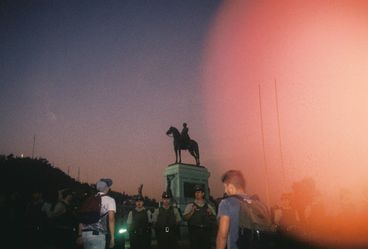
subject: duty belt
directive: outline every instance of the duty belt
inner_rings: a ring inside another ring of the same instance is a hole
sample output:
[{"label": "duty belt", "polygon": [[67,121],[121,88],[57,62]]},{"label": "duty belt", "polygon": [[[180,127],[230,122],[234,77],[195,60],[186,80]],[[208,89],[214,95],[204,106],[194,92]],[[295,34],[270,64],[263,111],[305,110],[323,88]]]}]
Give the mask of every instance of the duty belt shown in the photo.
[{"label": "duty belt", "polygon": [[92,232],[93,235],[98,235],[103,233],[96,230],[90,229],[83,229],[82,232]]},{"label": "duty belt", "polygon": [[190,225],[190,228],[199,229],[205,229],[209,226],[205,225]]},{"label": "duty belt", "polygon": [[174,231],[172,229],[174,228],[171,228],[168,226],[164,227],[156,228],[159,230],[157,231],[168,233]]}]

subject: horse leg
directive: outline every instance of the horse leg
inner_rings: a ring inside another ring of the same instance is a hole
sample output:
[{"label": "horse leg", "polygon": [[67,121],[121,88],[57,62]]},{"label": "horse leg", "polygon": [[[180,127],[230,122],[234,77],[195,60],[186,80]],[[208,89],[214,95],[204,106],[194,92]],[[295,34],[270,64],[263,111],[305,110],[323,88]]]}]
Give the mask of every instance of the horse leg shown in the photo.
[{"label": "horse leg", "polygon": [[189,152],[194,158],[196,162],[196,165],[198,165],[197,156],[195,153],[195,152],[191,146],[188,150]]},{"label": "horse leg", "polygon": [[175,155],[175,163],[179,162],[178,161],[178,151],[175,147],[174,149]]},{"label": "horse leg", "polygon": [[181,163],[181,149],[178,150],[179,158],[179,163]]}]

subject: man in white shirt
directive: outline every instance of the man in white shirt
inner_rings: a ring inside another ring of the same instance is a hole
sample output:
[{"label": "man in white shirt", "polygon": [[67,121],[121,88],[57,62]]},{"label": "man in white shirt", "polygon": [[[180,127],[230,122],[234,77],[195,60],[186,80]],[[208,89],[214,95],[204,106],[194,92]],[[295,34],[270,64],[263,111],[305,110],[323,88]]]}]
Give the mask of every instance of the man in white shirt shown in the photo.
[{"label": "man in white shirt", "polygon": [[98,222],[91,224],[80,224],[79,229],[79,234],[82,238],[84,249],[105,249],[106,241],[106,234],[110,233],[110,238],[109,247],[113,248],[115,244],[115,221],[116,205],[115,200],[111,197],[107,195],[109,191],[112,184],[112,179],[102,179],[96,183],[96,188],[98,191],[97,195],[101,195],[101,205],[100,218]]}]

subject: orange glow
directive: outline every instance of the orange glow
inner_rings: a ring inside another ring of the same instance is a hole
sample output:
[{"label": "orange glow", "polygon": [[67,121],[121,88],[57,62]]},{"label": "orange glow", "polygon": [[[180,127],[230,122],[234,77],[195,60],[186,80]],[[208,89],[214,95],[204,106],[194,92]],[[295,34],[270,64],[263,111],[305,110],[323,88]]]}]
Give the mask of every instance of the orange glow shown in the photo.
[{"label": "orange glow", "polygon": [[[216,163],[220,164],[224,170],[231,168],[242,169],[247,179],[249,192],[258,192],[264,199],[266,195],[265,163],[263,155],[258,85],[261,89],[265,153],[270,189],[271,204],[276,202],[281,193],[290,190],[292,183],[307,177],[313,178],[325,204],[330,220],[322,225],[323,239],[331,243],[366,243],[368,239],[366,226],[361,226],[356,221],[366,220],[368,203],[368,131],[368,1],[295,1],[252,1],[226,1],[215,18],[209,37],[203,70],[204,83],[203,90],[206,95],[208,128],[212,135],[212,146],[220,159]],[[343,219],[337,219],[338,215],[343,213],[343,201],[339,194],[345,188],[351,193],[349,202],[358,218],[353,218],[346,214]],[[275,91],[275,81],[277,81],[282,155],[280,151]],[[336,234],[331,232],[335,226],[342,226],[346,229],[337,242]],[[232,150],[223,150],[224,146]]]}]

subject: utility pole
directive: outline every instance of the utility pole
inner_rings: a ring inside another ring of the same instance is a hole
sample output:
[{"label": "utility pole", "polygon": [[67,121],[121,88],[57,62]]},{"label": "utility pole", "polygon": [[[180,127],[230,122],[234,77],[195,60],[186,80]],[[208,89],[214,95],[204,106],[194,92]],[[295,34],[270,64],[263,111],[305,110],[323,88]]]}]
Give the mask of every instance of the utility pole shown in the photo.
[{"label": "utility pole", "polygon": [[259,101],[260,113],[261,129],[262,141],[263,155],[264,165],[266,177],[266,193],[267,203],[268,207],[270,207],[270,203],[269,188],[269,180],[267,163],[265,149],[265,141],[264,134],[263,115],[262,108],[261,93],[261,89],[260,85],[258,85],[259,91]]},{"label": "utility pole", "polygon": [[285,186],[286,184],[286,180],[284,164],[283,155],[282,143],[281,136],[280,119],[279,111],[278,96],[278,91],[277,87],[276,78],[274,84],[275,88],[275,92],[276,106],[277,115],[278,131],[279,144],[280,156],[282,172],[283,182],[283,189],[285,192],[286,188]]}]

